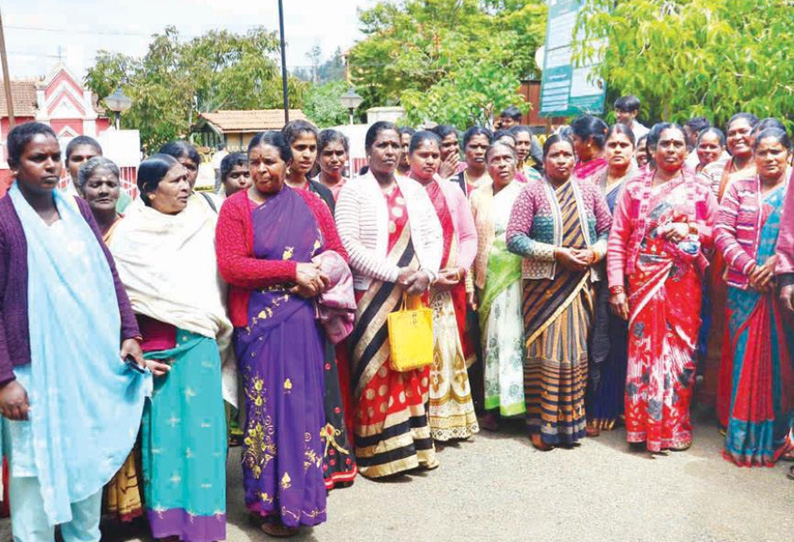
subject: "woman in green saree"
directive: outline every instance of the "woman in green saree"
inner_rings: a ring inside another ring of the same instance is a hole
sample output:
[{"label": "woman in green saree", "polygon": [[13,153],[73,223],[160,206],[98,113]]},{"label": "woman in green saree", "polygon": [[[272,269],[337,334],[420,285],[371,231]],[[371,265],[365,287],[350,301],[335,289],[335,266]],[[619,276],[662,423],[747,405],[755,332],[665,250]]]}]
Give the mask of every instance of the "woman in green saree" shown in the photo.
[{"label": "woman in green saree", "polygon": [[485,406],[486,414],[480,424],[487,429],[497,430],[498,418],[525,414],[523,383],[523,326],[521,312],[521,290],[522,258],[508,251],[505,235],[512,207],[523,185],[516,180],[518,160],[514,149],[498,142],[490,148],[486,156],[488,172],[492,181],[474,191],[471,196],[472,212],[480,241],[473,271],[473,275],[478,294],[480,326],[483,339]]}]

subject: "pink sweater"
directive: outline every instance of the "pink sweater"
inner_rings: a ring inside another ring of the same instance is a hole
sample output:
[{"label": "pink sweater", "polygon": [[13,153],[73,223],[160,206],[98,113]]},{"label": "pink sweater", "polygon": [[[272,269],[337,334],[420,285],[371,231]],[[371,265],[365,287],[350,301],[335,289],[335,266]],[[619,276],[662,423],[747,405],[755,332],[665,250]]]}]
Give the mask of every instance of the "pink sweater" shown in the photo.
[{"label": "pink sweater", "polygon": [[792,189],[792,180],[794,180],[794,172],[789,182],[783,205],[782,218],[776,246],[776,254],[778,258],[776,266],[776,273],[779,277],[778,281],[781,286],[794,283],[794,189]]},{"label": "pink sweater", "polygon": [[763,205],[761,205],[759,179],[755,177],[738,179],[730,183],[723,197],[715,228],[715,243],[727,264],[726,281],[728,285],[745,290],[749,284],[748,273],[756,263],[755,257],[758,249]]},{"label": "pink sweater", "polygon": [[[607,272],[609,287],[625,286],[625,277],[633,274],[642,241],[647,236],[648,231],[634,233],[645,221],[651,221],[648,216],[640,217],[641,196],[645,184],[653,174],[653,170],[644,170],[627,182],[615,208],[612,226],[608,243]],[[694,193],[694,211],[690,210],[689,222],[696,224],[702,249],[709,250],[713,245],[712,230],[719,207],[709,185],[697,178],[691,170],[684,169],[684,183],[690,183]],[[673,180],[668,182],[682,182]]]}]

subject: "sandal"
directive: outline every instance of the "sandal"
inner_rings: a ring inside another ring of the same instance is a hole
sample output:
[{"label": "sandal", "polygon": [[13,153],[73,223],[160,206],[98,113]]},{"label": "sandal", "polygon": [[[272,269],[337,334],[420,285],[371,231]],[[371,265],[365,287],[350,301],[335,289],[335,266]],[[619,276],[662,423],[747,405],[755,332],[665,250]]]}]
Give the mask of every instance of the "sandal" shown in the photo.
[{"label": "sandal", "polygon": [[288,538],[297,534],[299,530],[299,527],[287,527],[279,520],[270,521],[264,520],[260,526],[262,531],[269,536],[276,538]]},{"label": "sandal", "polygon": [[686,442],[678,443],[674,445],[669,447],[668,449],[673,452],[680,452],[688,450],[691,446],[691,440],[690,442]]},{"label": "sandal", "polygon": [[601,432],[602,431],[610,431],[614,430],[616,424],[616,420],[614,418],[612,419],[602,419],[600,425]]},{"label": "sandal", "polygon": [[587,422],[586,427],[586,433],[587,437],[599,437],[601,429],[599,420],[592,420]]},{"label": "sandal", "polygon": [[430,471],[437,469],[440,465],[440,462],[436,459],[433,460],[433,461],[420,466],[425,470]]},{"label": "sandal", "polygon": [[790,467],[787,474],[787,478],[791,480],[794,480],[794,466],[793,466],[791,467]]},{"label": "sandal", "polygon": [[540,451],[548,451],[553,450],[554,446],[547,444],[543,442],[541,436],[538,434],[534,434],[529,437],[534,448]]}]

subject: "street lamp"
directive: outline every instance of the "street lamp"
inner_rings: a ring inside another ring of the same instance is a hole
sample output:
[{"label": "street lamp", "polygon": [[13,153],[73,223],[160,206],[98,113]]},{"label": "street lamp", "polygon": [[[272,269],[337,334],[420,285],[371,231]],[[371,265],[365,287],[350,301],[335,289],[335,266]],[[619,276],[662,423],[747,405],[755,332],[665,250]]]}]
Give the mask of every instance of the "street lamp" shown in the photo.
[{"label": "street lamp", "polygon": [[132,100],[122,92],[121,87],[118,87],[113,94],[105,98],[105,102],[109,110],[115,112],[115,126],[118,131],[120,127],[120,114],[129,110],[132,104]]},{"label": "street lamp", "polygon": [[363,102],[363,98],[355,92],[352,86],[345,94],[340,97],[340,101],[343,106],[349,110],[349,121],[350,125],[354,125],[354,110]]}]

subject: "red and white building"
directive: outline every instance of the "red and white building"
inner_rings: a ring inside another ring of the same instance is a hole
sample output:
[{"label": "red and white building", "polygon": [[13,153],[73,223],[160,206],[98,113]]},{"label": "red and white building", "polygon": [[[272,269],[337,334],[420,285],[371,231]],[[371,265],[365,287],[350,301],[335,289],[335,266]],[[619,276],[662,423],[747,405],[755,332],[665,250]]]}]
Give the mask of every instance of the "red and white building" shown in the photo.
[{"label": "red and white building", "polygon": [[[11,81],[11,93],[16,124],[34,121],[49,124],[55,132],[63,149],[76,136],[85,135],[97,139],[103,147],[104,155],[115,161],[122,171],[122,181],[128,191],[134,193],[135,174],[140,156],[140,146],[137,131],[117,131],[112,127],[112,123],[98,103],[98,97],[84,87],[79,79],[62,64],[58,64],[48,76],[39,80]],[[4,194],[10,182],[10,171],[7,164],[6,139],[10,126],[6,97],[0,82],[0,195]],[[68,174],[64,167],[64,181]]]}]

